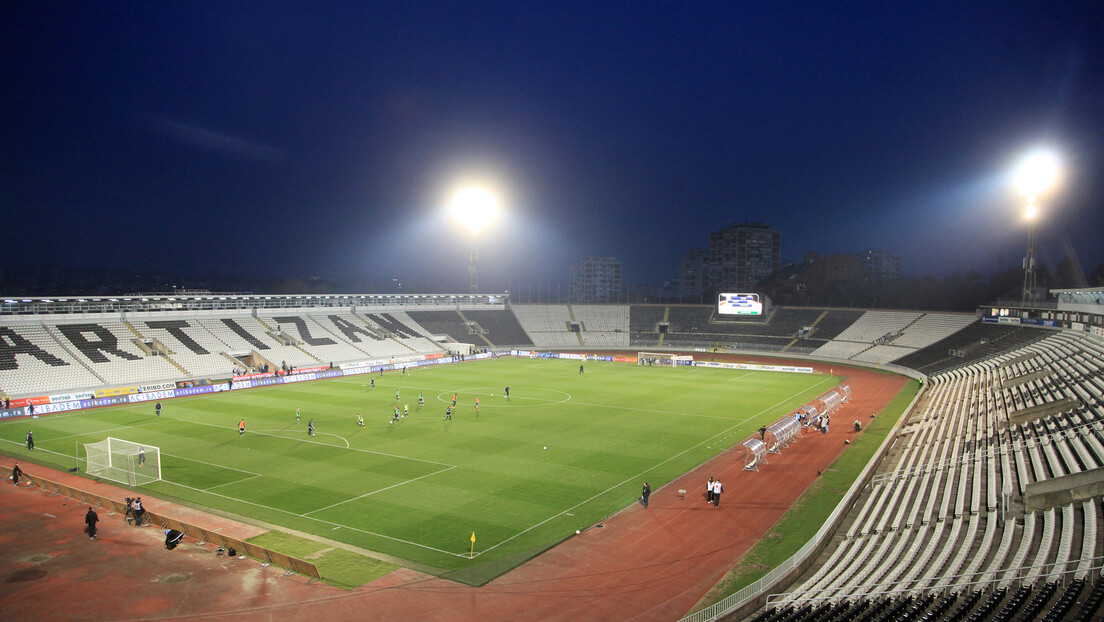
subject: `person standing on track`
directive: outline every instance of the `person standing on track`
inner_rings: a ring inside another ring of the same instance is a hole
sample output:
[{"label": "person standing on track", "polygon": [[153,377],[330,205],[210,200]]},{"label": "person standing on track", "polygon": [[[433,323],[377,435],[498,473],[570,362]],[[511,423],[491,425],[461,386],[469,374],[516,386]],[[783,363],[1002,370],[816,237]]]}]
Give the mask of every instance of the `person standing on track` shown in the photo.
[{"label": "person standing on track", "polygon": [[642,487],[641,501],[645,509],[647,509],[651,492],[650,485],[646,481]]},{"label": "person standing on track", "polygon": [[90,505],[85,517],[86,531],[90,539],[96,539],[96,524],[100,518]]},{"label": "person standing on track", "polygon": [[713,501],[714,485],[714,479],[711,475],[707,483],[706,500],[707,503],[711,503]]},{"label": "person standing on track", "polygon": [[713,493],[713,504],[715,508],[719,507],[719,502],[723,489],[722,483],[718,479],[713,485],[714,492]]}]

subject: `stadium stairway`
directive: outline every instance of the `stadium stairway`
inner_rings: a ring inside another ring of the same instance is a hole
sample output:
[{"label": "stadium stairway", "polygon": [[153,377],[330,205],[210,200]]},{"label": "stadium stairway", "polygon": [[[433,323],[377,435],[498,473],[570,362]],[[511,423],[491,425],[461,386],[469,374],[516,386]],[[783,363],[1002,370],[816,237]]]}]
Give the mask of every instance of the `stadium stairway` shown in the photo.
[{"label": "stadium stairway", "polygon": [[[659,333],[659,338],[656,346],[662,346],[666,334],[659,331],[658,324],[655,331]],[[669,322],[670,311],[670,307],[668,306],[664,308],[663,322]]]},{"label": "stadium stairway", "polygon": [[[479,338],[488,346],[493,348],[496,345],[490,341],[483,333],[478,333]],[[457,313],[461,318],[465,324],[469,324],[470,320],[464,315],[462,311],[458,309]]]},{"label": "stadium stairway", "polygon": [[779,352],[785,352],[803,338],[807,338],[815,332],[817,326],[823,318],[827,316],[828,312],[826,309],[814,321],[810,326],[810,330],[802,337],[796,337],[782,348]]},{"label": "stadium stairway", "polygon": [[162,358],[171,364],[183,374],[188,377],[192,377],[194,375],[190,372],[168,354],[163,354]]},{"label": "stadium stairway", "polygon": [[145,337],[128,321],[124,320],[122,323],[127,329],[131,331],[136,338],[142,339]]},{"label": "stadium stairway", "polygon": [[[574,323],[577,321],[571,304],[567,305],[567,309],[570,321]],[[578,341],[580,347],[585,347],[584,338],[583,340],[582,330],[581,330],[577,332],[576,331],[575,336]],[[580,322],[580,329],[582,329],[582,326]]]}]

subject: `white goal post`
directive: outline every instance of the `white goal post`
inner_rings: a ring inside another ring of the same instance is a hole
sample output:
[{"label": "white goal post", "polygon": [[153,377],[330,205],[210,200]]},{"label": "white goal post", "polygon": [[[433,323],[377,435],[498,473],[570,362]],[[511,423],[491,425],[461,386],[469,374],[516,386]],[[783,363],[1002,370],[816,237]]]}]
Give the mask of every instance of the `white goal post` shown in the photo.
[{"label": "white goal post", "polygon": [[693,359],[692,355],[680,355],[672,353],[638,352],[637,359],[639,366],[652,366],[656,365],[673,367],[679,365],[692,365]]},{"label": "white goal post", "polygon": [[138,486],[161,480],[160,449],[155,446],[137,443],[111,437],[102,441],[85,444],[86,460],[86,474],[132,486]]}]

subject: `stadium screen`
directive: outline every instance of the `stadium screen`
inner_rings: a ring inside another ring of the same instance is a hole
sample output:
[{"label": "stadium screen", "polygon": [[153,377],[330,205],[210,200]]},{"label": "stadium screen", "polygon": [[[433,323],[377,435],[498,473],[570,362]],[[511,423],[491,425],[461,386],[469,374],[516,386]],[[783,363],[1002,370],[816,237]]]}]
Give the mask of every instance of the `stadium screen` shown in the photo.
[{"label": "stadium screen", "polygon": [[735,315],[758,316],[762,315],[763,309],[763,305],[758,294],[750,293],[722,293],[718,295],[718,306],[717,311],[719,315]]}]

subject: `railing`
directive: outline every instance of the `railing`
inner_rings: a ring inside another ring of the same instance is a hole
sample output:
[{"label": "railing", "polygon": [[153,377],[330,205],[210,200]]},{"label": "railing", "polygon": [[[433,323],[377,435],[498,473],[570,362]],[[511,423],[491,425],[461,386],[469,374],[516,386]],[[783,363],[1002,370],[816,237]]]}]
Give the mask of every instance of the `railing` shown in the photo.
[{"label": "railing", "polygon": [[[239,553],[268,564],[285,569],[288,574],[294,572],[305,576],[313,580],[322,580],[316,565],[309,562],[215,532],[162,514],[146,511],[143,518],[151,524],[161,529],[171,529],[179,531],[190,537],[195,538],[199,544],[211,543],[225,549],[233,548]],[[42,477],[24,473],[20,476],[30,484],[51,492],[53,496],[62,495],[72,498],[83,504],[106,509],[114,513],[126,515],[127,508],[124,502],[109,498],[65,485]],[[0,465],[0,475],[4,478],[11,477],[11,468]]]},{"label": "railing", "polygon": [[842,520],[865,488],[873,473],[895,440],[898,431],[912,409],[924,393],[923,389],[916,395],[859,476],[815,535],[792,556],[761,578],[737,592],[710,606],[683,617],[679,622],[706,622],[716,620],[763,597],[764,593],[774,585],[807,561],[809,557],[819,552],[828,542]]}]

